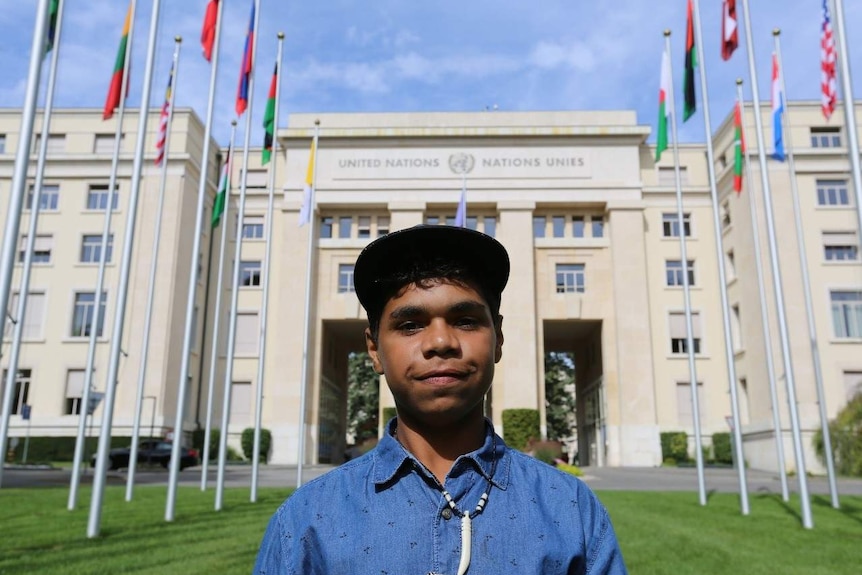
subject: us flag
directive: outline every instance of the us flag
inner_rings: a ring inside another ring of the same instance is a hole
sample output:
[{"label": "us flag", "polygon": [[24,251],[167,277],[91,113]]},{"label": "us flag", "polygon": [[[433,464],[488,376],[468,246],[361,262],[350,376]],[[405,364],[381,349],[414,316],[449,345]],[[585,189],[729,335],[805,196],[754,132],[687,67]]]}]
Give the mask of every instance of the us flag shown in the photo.
[{"label": "us flag", "polygon": [[164,102],[161,110],[159,131],[157,136],[156,145],[156,154],[155,164],[158,166],[162,165],[165,155],[165,147],[169,120],[171,111],[172,91],[172,86],[174,75],[174,67],[172,64]]},{"label": "us flag", "polygon": [[822,110],[825,118],[829,120],[836,107],[837,97],[836,64],[836,52],[828,4],[828,0],[823,0],[823,17],[821,41],[821,63],[822,77],[821,81],[822,103]]}]

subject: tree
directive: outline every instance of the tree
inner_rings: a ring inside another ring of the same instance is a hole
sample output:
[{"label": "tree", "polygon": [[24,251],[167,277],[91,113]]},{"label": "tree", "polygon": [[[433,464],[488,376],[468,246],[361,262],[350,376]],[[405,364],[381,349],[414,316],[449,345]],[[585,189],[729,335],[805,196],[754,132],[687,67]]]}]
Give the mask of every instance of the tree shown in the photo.
[{"label": "tree", "polygon": [[546,392],[545,396],[547,431],[549,440],[561,441],[572,436],[572,431],[576,426],[576,409],[574,367],[573,354],[565,352],[547,352],[545,356],[545,384]]},{"label": "tree", "polygon": [[371,432],[376,436],[378,425],[379,391],[379,375],[374,371],[370,357],[366,352],[349,354],[348,362],[347,431],[359,441],[364,432]]}]

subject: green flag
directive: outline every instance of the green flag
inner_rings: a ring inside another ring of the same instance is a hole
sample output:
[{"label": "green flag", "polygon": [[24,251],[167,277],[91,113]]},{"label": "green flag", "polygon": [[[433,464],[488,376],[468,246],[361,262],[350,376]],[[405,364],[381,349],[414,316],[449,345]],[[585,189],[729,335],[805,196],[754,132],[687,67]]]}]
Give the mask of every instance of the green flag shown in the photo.
[{"label": "green flag", "polygon": [[265,165],[271,161],[273,146],[276,119],[275,117],[276,97],[278,77],[278,65],[276,64],[271,83],[266,107],[263,125],[265,129],[264,143],[262,155],[262,164]]},{"label": "green flag", "polygon": [[221,180],[218,192],[214,204],[211,222],[213,230],[219,226],[223,214],[225,210],[227,196],[230,190],[231,151],[229,150],[224,166]]}]

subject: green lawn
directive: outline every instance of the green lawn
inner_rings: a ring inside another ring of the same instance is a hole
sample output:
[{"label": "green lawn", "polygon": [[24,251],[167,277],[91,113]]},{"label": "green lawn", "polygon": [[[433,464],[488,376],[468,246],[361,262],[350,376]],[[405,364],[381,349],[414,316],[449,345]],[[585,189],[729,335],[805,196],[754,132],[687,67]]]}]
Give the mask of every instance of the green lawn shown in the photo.
[{"label": "green lawn", "polygon": [[[165,487],[138,487],[133,503],[123,502],[123,488],[107,488],[101,538],[91,541],[85,537],[90,490],[82,489],[80,510],[69,512],[65,509],[67,489],[0,489],[0,574],[32,573],[66,575],[133,573],[160,575],[249,574],[267,519],[290,490],[261,489],[258,504],[248,503],[248,489],[226,489],[225,510],[217,515],[213,510],[214,490],[202,493],[196,488],[179,489],[176,522],[164,523]],[[630,571],[637,574],[857,574],[862,558],[862,497],[844,497],[842,511],[832,510],[825,498],[814,498],[815,530],[803,531],[797,517],[798,501],[787,507],[775,496],[752,496],[752,516],[740,517],[737,496],[714,495],[706,508],[699,507],[694,493],[603,492],[599,494],[612,515]]]}]

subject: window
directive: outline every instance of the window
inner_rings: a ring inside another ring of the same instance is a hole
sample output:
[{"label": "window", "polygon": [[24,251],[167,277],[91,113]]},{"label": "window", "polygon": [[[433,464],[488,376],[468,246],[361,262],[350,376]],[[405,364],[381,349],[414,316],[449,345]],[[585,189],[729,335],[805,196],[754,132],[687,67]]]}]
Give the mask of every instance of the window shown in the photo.
[{"label": "window", "polygon": [[[658,185],[665,187],[676,187],[676,176],[674,167],[659,167],[658,172]],[[680,181],[683,186],[688,185],[688,175],[686,167],[680,167]]]},{"label": "window", "polygon": [[[677,213],[664,213],[662,216],[663,237],[679,237],[679,223]],[[683,215],[683,228],[686,237],[691,237],[691,216],[688,212]]]},{"label": "window", "polygon": [[584,216],[573,216],[573,237],[577,238],[581,238],[585,237],[585,220]]},{"label": "window", "polygon": [[[666,260],[666,285],[671,287],[684,286],[684,277],[683,277],[681,260]],[[688,260],[687,265],[689,286],[695,286],[695,277],[694,260]]]},{"label": "window", "polygon": [[246,181],[246,189],[267,189],[267,170],[257,170],[249,169]]},{"label": "window", "polygon": [[731,249],[726,252],[725,257],[725,261],[726,281],[728,283],[736,278],[735,257],[733,249]]},{"label": "window", "polygon": [[338,273],[338,293],[350,293],[355,292],[353,279],[354,269],[354,264],[339,264]]},{"label": "window", "polygon": [[816,183],[818,206],[846,206],[850,205],[850,197],[848,191],[848,184],[847,180],[817,180]]},{"label": "window", "polygon": [[734,351],[742,350],[743,346],[741,325],[740,308],[739,304],[734,304],[731,308],[732,312],[731,317],[731,327],[732,343]]},{"label": "window", "polygon": [[339,239],[347,239],[351,238],[351,231],[353,218],[350,216],[343,216],[339,218]]},{"label": "window", "polygon": [[[101,259],[102,234],[87,234],[82,237],[82,241],[80,255],[80,263],[100,263]],[[112,262],[113,242],[114,234],[109,234],[106,249],[106,262]]]},{"label": "window", "polygon": [[722,229],[727,229],[731,224],[730,203],[727,201],[721,204],[721,221]]},{"label": "window", "polygon": [[824,255],[826,261],[854,261],[858,260],[858,246],[855,232],[823,232]]},{"label": "window", "polygon": [[[94,154],[106,154],[113,155],[115,147],[115,140],[116,138],[115,134],[96,134],[94,141]],[[124,142],[125,136],[123,133],[121,136],[120,149],[121,149]]]},{"label": "window", "polygon": [[473,230],[478,230],[478,216],[467,216],[465,223],[467,228]]},{"label": "window", "polygon": [[[51,262],[51,258],[53,242],[53,236],[48,234],[40,234],[35,237],[31,262],[34,264],[47,264]],[[25,259],[27,246],[28,236],[23,234],[20,241],[18,253],[18,263],[23,263]]]},{"label": "window", "polygon": [[545,226],[546,228],[546,218],[543,216],[533,216],[533,234],[534,238],[544,238],[546,233]]},{"label": "window", "polygon": [[831,301],[834,332],[837,338],[862,338],[862,291],[831,291]]},{"label": "window", "polygon": [[[43,185],[42,190],[39,209],[42,211],[57,211],[59,203],[59,185]],[[34,186],[30,186],[26,200],[26,210],[32,210],[33,201],[35,194]]]},{"label": "window", "polygon": [[[47,154],[52,155],[65,153],[65,142],[66,136],[63,134],[49,134],[47,144]],[[33,141],[34,145],[33,154],[39,154],[41,149],[41,134],[36,134]]]},{"label": "window", "polygon": [[[685,313],[681,312],[671,312],[669,315],[669,323],[671,343],[671,354],[688,354],[687,339],[687,334]],[[700,316],[698,312],[691,312],[692,326],[692,334],[694,353],[701,353],[701,335]]]},{"label": "window", "polygon": [[260,326],[259,317],[257,312],[249,313],[238,313],[236,317],[236,329],[235,352],[238,355],[257,355],[259,347]]},{"label": "window", "polygon": [[83,396],[83,391],[85,380],[85,370],[75,369],[71,369],[67,371],[65,399],[65,409],[64,413],[67,415],[80,415],[81,411],[81,400]]},{"label": "window", "polygon": [[436,216],[427,216],[426,219],[426,224],[431,225],[439,225],[440,221],[440,218]]},{"label": "window", "polygon": [[744,425],[750,423],[750,408],[747,378],[739,378],[739,407],[741,423]]},{"label": "window", "polygon": [[0,134],[0,154],[5,154],[6,152],[6,135],[4,134]]},{"label": "window", "polygon": [[366,239],[371,237],[371,216],[358,216],[357,237],[362,239]]},{"label": "window", "polygon": [[[28,404],[29,394],[29,389],[31,381],[31,369],[18,369],[14,384],[15,388],[10,415],[20,415],[23,410],[23,406]],[[2,397],[5,397],[5,387],[8,382],[8,369],[3,369],[3,379],[0,387],[4,392]]]},{"label": "window", "polygon": [[584,264],[556,264],[556,293],[585,293],[585,268]]},{"label": "window", "polygon": [[[90,337],[95,309],[95,292],[79,292],[74,294],[74,308],[71,332],[71,337]],[[103,291],[100,304],[99,320],[97,332],[96,336],[101,337],[104,331],[105,313],[107,297],[107,293]]]},{"label": "window", "polygon": [[239,287],[257,287],[261,286],[261,262],[259,261],[240,261],[239,280]]},{"label": "window", "polygon": [[[108,196],[108,185],[91,185],[88,191],[86,210],[105,210],[107,206]],[[118,187],[115,188],[112,199],[112,210],[117,210],[118,206]]]},{"label": "window", "polygon": [[[24,317],[24,324],[22,327],[22,339],[38,339],[42,337],[42,328],[44,320],[45,294],[40,292],[29,292],[27,299]],[[9,310],[13,317],[17,314],[19,302],[19,292],[11,294],[9,302]],[[5,337],[12,337],[14,326],[11,321],[6,321]]]},{"label": "window", "polygon": [[843,376],[846,398],[848,402],[854,398],[857,394],[862,393],[862,371],[844,371]]},{"label": "window", "polygon": [[333,238],[333,217],[328,216],[326,217],[322,217],[320,223],[320,238]]},{"label": "window", "polygon": [[230,425],[246,427],[251,423],[252,403],[252,386],[250,381],[234,381],[231,385],[231,392],[232,396],[230,410]]},{"label": "window", "polygon": [[377,216],[377,233],[378,237],[379,237],[389,234],[390,224],[390,220],[389,216]]},{"label": "window", "polygon": [[[690,382],[677,382],[677,403],[678,425],[685,427],[693,427],[692,388]],[[698,394],[698,412],[701,425],[703,425],[705,417],[705,402],[704,391],[702,382],[698,382],[697,386]]]},{"label": "window", "polygon": [[561,238],[565,236],[565,231],[566,217],[564,216],[556,215],[551,217],[552,223],[552,232],[554,238]]},{"label": "window", "polygon": [[446,216],[445,219],[445,224],[448,226],[455,226],[456,224],[456,218],[455,214],[450,216]]},{"label": "window", "polygon": [[264,235],[264,216],[245,216],[243,220],[242,235],[243,239],[262,239]]},{"label": "window", "polygon": [[483,231],[487,236],[495,237],[496,231],[496,217],[491,216],[487,216],[483,218]]},{"label": "window", "polygon": [[838,148],[842,146],[841,136],[841,132],[840,128],[824,127],[819,127],[815,128],[811,128],[810,134],[811,136],[811,146],[814,148]]},{"label": "window", "polygon": [[603,216],[599,215],[592,215],[591,218],[591,233],[593,238],[602,238],[604,235],[604,225]]}]

